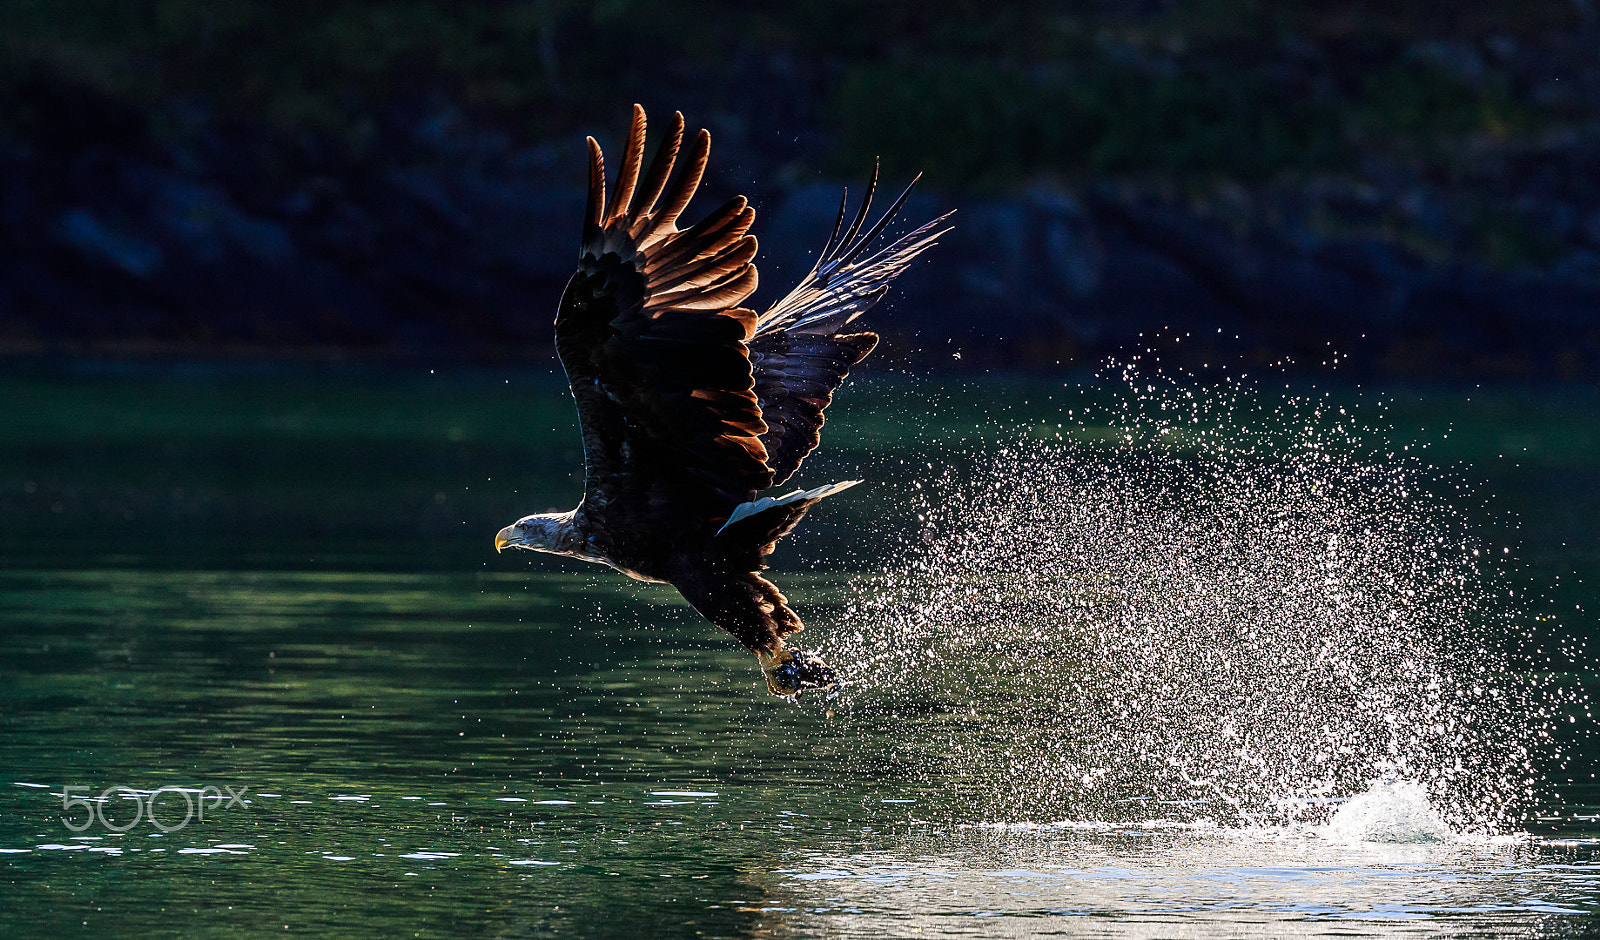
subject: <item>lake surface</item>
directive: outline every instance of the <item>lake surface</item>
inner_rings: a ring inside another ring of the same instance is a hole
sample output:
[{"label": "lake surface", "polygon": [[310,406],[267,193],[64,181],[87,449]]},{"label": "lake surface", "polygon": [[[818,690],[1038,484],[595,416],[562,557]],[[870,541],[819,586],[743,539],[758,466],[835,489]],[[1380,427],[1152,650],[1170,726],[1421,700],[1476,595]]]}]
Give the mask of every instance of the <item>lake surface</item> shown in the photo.
[{"label": "lake surface", "polygon": [[[810,627],[803,636],[853,676],[841,696],[784,703],[766,695],[750,658],[665,590],[561,560],[493,554],[493,532],[522,513],[572,506],[582,483],[568,399],[548,375],[186,367],[129,371],[84,364],[14,371],[0,391],[0,901],[0,935],[518,936],[1583,936],[1600,924],[1600,802],[1588,692],[1600,455],[1594,392],[1498,390],[1199,391],[1226,403],[1201,418],[1261,405],[1287,428],[1307,415],[1361,431],[1315,435],[1412,468],[1385,484],[1408,495],[1303,509],[1323,525],[1426,523],[1378,556],[1319,550],[1315,564],[1343,558],[1337,598],[1363,590],[1357,577],[1402,567],[1392,594],[1424,587],[1407,624],[1450,634],[1411,663],[1376,656],[1401,628],[1354,617],[1300,652],[1287,632],[1250,633],[1291,615],[1280,605],[1241,625],[1260,592],[1195,574],[1195,600],[1174,587],[1196,567],[1188,539],[1128,531],[1129,557],[1174,555],[1137,572],[1112,549],[1048,586],[993,545],[1025,543],[1060,515],[1031,466],[1063,452],[996,458],[1023,439],[1088,442],[1066,487],[1160,483],[1139,442],[1094,451],[1095,440],[1122,438],[1116,422],[1097,422],[1132,386],[1032,381],[858,383],[846,389],[801,484],[862,476],[873,482],[816,510],[773,568]],[[1206,479],[1207,492],[1238,497],[1230,571],[1278,571],[1272,590],[1289,590],[1300,556],[1253,533],[1249,494],[1300,483],[1263,454],[1261,476]],[[1390,687],[1404,674],[1445,689],[1420,702]],[[1500,552],[1495,573],[1466,573],[1473,546]],[[1135,509],[1106,506],[1062,533]],[[1137,599],[1149,617],[1118,614],[1117,597]],[[1252,659],[1261,648],[1295,653],[1296,663]],[[1471,788],[1472,775],[1505,778],[1501,788]],[[1299,752],[1295,738],[1344,736]],[[1072,658],[1090,640],[1107,659]]]}]

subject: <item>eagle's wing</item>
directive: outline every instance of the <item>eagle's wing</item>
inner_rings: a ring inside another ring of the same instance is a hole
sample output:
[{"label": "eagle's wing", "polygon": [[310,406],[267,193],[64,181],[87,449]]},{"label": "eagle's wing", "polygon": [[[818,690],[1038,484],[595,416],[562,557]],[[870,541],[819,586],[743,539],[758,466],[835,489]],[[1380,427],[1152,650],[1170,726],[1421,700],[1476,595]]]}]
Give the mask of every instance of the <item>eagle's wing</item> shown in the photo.
[{"label": "eagle's wing", "polygon": [[709,155],[709,133],[700,131],[678,176],[668,184],[684,134],[684,117],[675,114],[669,133],[641,180],[646,124],[644,110],[637,106],[616,186],[607,200],[602,153],[590,137],[590,181],[579,268],[563,294],[555,326],[556,346],[577,403],[585,448],[586,472],[585,500],[594,510],[631,486],[636,494],[666,476],[696,483],[704,495],[730,508],[772,482],[760,436],[766,431],[757,403],[746,344],[757,325],[755,312],[738,306],[756,287],[755,238],[746,234],[755,214],[742,197],[733,199],[686,231],[674,224],[698,187]]},{"label": "eagle's wing", "polygon": [[865,235],[861,233],[878,179],[876,168],[860,209],[842,237],[848,194],[842,200],[835,228],[812,270],[793,291],[759,317],[749,348],[754,367],[755,391],[767,430],[761,437],[775,486],[787,480],[819,442],[825,408],[851,368],[873,350],[879,338],[871,332],[847,333],[840,332],[884,296],[892,279],[946,230],[938,227],[949,215],[941,216],[871,254],[866,253],[904,203],[916,179]]}]

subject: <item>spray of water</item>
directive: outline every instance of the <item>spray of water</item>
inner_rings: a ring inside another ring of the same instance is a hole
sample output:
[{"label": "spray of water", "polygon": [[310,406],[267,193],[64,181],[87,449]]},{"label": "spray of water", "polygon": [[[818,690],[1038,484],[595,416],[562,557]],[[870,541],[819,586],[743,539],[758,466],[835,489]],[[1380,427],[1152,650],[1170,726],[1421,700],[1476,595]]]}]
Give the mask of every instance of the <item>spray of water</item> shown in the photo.
[{"label": "spray of water", "polygon": [[1363,416],[1319,393],[1267,394],[1246,380],[1174,378],[1137,359],[1108,375],[1117,395],[1065,411],[1060,427],[1031,428],[966,472],[929,481],[923,508],[927,536],[855,597],[828,658],[854,666],[846,707],[895,745],[894,760],[969,812],[1007,819],[1209,819],[1227,825],[1325,821],[1332,805],[1386,778],[1420,789],[1445,823],[1459,831],[1503,828],[1531,800],[1541,764],[1553,758],[1550,727],[1562,704],[1536,677],[1505,671],[1492,645],[1518,633],[1527,608],[1499,571],[1500,548],[1479,543],[1443,492],[1460,485],[1405,453],[1372,449]]}]

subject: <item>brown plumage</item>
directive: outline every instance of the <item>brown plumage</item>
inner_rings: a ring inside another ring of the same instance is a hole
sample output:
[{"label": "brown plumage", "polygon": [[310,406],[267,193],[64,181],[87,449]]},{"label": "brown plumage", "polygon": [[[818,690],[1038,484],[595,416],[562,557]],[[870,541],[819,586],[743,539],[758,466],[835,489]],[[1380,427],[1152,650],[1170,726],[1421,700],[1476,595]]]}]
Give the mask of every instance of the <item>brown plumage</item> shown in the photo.
[{"label": "brown plumage", "polygon": [[868,255],[868,249],[903,203],[905,195],[862,237],[876,174],[854,222],[840,235],[845,209],[817,264],[797,288],[761,316],[742,305],[756,287],[754,211],[742,196],[732,199],[686,230],[675,224],[699,185],[709,154],[709,133],[699,131],[674,179],[686,127],[678,113],[648,168],[643,168],[646,116],[637,105],[618,177],[608,199],[602,150],[589,138],[590,176],[579,266],[559,302],[554,339],[579,411],[586,465],[584,499],[571,513],[530,515],[499,532],[496,546],[535,549],[605,563],[639,579],[672,583],[697,610],[757,654],[773,693],[786,694],[835,682],[832,671],[815,656],[786,647],[781,638],[802,628],[777,587],[759,575],[768,554],[816,502],[854,482],[756,500],[757,491],[787,480],[818,443],[824,410],[850,369],[876,346],[875,334],[840,332],[882,297],[890,280],[939,235],[938,219]]}]

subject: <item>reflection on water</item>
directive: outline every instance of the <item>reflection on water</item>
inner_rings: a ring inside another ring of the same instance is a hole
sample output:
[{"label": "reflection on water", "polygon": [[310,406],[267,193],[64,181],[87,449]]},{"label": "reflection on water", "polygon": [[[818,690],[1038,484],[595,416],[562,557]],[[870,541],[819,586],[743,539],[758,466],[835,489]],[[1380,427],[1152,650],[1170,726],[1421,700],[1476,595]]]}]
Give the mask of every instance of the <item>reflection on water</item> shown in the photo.
[{"label": "reflection on water", "polygon": [[811,853],[790,869],[772,906],[816,913],[820,931],[833,936],[934,935],[1015,936],[1057,935],[1143,938],[1197,936],[1270,937],[1395,936],[1560,936],[1562,924],[1600,911],[1600,868],[1590,852],[1558,854],[1529,847],[1340,845],[1299,834],[1106,827],[1031,833],[941,833],[908,850],[842,855]]},{"label": "reflection on water", "polygon": [[773,901],[798,910],[837,913],[836,932],[866,936],[892,931],[1021,936],[1049,933],[1122,937],[1209,935],[1280,937],[1348,936],[1354,922],[1365,936],[1456,936],[1463,926],[1509,934],[1600,911],[1600,869],[1590,844],[1561,851],[1523,836],[1459,837],[1444,827],[1415,783],[1383,781],[1341,806],[1328,825],[1230,829],[1158,818],[1139,823],[992,824],[915,832],[898,850],[839,855],[808,853],[804,865],[785,870],[790,897]]}]

